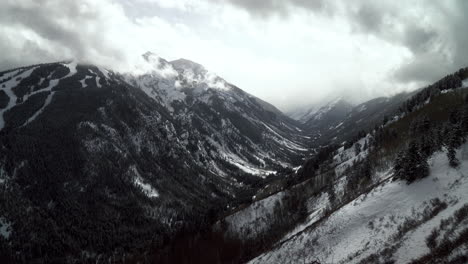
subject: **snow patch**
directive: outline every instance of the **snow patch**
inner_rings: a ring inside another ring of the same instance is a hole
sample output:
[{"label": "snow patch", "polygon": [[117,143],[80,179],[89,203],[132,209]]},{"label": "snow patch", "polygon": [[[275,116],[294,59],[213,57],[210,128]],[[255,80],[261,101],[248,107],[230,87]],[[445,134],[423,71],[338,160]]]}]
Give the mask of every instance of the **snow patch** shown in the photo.
[{"label": "snow patch", "polygon": [[48,91],[50,92],[45,101],[43,106],[32,115],[22,126],[22,127],[28,124],[36,119],[44,110],[51,102],[55,92],[51,90],[59,83],[59,80],[50,80],[49,85],[47,88],[39,90],[33,93],[32,93],[27,97],[29,97],[34,94],[40,92]]},{"label": "snow patch", "polygon": [[2,217],[0,217],[0,236],[1,236],[5,239],[9,239],[10,236],[12,231],[11,224],[6,218]]},{"label": "snow patch", "polygon": [[[6,112],[12,108],[16,105],[17,97],[13,91],[12,89],[18,85],[23,79],[29,77],[31,74],[36,68],[36,67],[30,69],[25,71],[18,75],[10,75],[10,77],[14,77],[8,81],[3,83],[2,85],[6,85],[4,86],[6,87],[1,89],[6,93],[9,98],[9,101],[6,107],[2,109],[0,109],[0,132],[4,127],[5,125],[4,114]],[[17,73],[18,71],[14,72]]]},{"label": "snow patch", "polygon": [[155,189],[149,184],[144,182],[143,178],[142,178],[137,169],[135,166],[133,166],[129,169],[133,172],[134,176],[134,184],[142,189],[142,192],[150,198],[154,198],[159,197],[159,194],[156,189]]},{"label": "snow patch", "polygon": [[78,64],[76,60],[71,61],[70,63],[66,63],[62,64],[64,66],[68,68],[70,72],[65,76],[61,79],[64,79],[72,76],[77,73],[77,69],[76,68]]},{"label": "snow patch", "polygon": [[80,80],[80,82],[82,86],[82,88],[86,88],[88,85],[86,84],[86,80],[89,79],[93,78],[91,77],[93,76],[88,76],[88,75],[83,78],[85,79]]},{"label": "snow patch", "polygon": [[463,88],[467,88],[468,86],[468,79],[466,79],[462,82],[462,86]]},{"label": "snow patch", "polygon": [[227,229],[227,233],[231,236],[246,240],[252,238],[254,238],[266,230],[270,227],[271,218],[274,213],[274,207],[276,203],[280,203],[284,195],[283,191],[261,200],[255,202],[248,207],[241,210],[225,218],[225,222]]}]

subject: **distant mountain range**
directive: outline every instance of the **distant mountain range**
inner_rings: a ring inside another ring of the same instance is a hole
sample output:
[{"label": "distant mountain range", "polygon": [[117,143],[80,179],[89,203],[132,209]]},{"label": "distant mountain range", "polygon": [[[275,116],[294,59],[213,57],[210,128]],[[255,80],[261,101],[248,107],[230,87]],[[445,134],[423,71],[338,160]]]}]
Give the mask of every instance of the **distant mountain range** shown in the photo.
[{"label": "distant mountain range", "polygon": [[289,114],[290,117],[302,123],[304,129],[313,140],[313,146],[327,144],[330,142],[341,144],[345,141],[349,141],[361,131],[367,131],[383,121],[385,118],[389,118],[396,113],[401,104],[417,92],[401,93],[391,97],[380,97],[355,105],[348,102],[340,97],[335,98],[332,100],[312,107],[307,110],[297,110]]}]

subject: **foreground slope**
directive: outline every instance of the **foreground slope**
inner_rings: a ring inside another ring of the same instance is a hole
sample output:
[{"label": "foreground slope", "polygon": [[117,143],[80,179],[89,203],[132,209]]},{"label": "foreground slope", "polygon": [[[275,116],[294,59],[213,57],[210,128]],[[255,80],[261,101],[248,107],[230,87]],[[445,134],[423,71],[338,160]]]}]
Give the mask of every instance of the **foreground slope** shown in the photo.
[{"label": "foreground slope", "polygon": [[468,147],[466,143],[468,135],[468,69],[463,69],[415,93],[394,109],[394,115],[383,121],[370,124],[371,129],[342,144],[331,144],[322,148],[276,188],[277,192],[229,215],[214,228],[224,228],[228,236],[241,238],[251,245],[254,240],[259,246],[251,263],[338,263],[467,263],[468,253],[464,248],[468,242],[466,238],[468,224],[467,170]]},{"label": "foreground slope", "polygon": [[[313,222],[306,226],[303,231],[281,242],[270,251],[254,259],[250,263],[309,263],[315,260],[325,263],[381,263],[392,260],[396,263],[409,263],[414,259],[420,258],[431,251],[426,242],[433,229],[440,233],[437,239],[440,243],[445,239],[451,240],[450,236],[455,236],[468,228],[468,219],[456,220],[456,216],[468,208],[468,144],[465,144],[457,154],[462,161],[461,165],[456,169],[449,168],[446,154],[441,152],[435,154],[430,160],[431,170],[430,176],[410,185],[400,181],[391,181],[391,172],[382,173],[381,183],[368,193],[363,194],[332,213],[325,221]],[[444,232],[448,233],[449,237],[443,237]],[[451,254],[454,259],[456,255],[456,251]],[[323,206],[328,205],[324,201]]]}]

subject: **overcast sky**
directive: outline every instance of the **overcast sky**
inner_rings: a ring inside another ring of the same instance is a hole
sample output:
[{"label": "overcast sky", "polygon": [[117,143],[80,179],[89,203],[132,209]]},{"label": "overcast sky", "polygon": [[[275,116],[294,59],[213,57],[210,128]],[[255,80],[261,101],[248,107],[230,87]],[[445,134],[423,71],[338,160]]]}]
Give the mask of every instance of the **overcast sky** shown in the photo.
[{"label": "overcast sky", "polygon": [[366,0],[359,1],[317,0],[62,0],[0,0],[0,70],[28,64],[74,58],[119,70],[127,70],[146,51],[152,51],[169,60],[182,57],[198,62],[240,88],[274,104],[284,111],[301,105],[314,103],[329,96],[339,94],[351,100],[361,100],[415,88],[437,79],[461,67],[468,65],[468,1],[460,0],[435,1],[431,0],[380,1]]}]

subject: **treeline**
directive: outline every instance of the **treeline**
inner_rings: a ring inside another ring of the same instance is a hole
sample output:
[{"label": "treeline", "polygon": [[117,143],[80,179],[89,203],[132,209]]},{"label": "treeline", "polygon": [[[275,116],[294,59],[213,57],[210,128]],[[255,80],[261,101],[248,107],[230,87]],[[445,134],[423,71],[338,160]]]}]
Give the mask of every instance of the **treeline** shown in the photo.
[{"label": "treeline", "polygon": [[404,103],[402,105],[399,109],[399,113],[409,113],[413,111],[416,107],[421,105],[427,101],[427,100],[435,97],[443,91],[453,89],[460,88],[462,85],[462,81],[468,78],[468,68],[463,68],[452,74],[448,75],[433,84],[428,86],[419,92]]},{"label": "treeline", "polygon": [[[268,215],[269,224],[268,228],[253,238],[247,239],[233,236],[227,233],[228,224],[225,220],[221,220],[219,224],[219,228],[212,228],[208,225],[198,227],[198,229],[185,230],[175,237],[175,239],[169,242],[163,247],[153,249],[155,250],[145,258],[152,263],[243,263],[248,261],[273,245],[273,243],[282,237],[295,226],[307,217],[306,199],[300,191],[293,189],[286,191],[283,197],[274,204],[272,215]],[[257,232],[254,229],[250,232]]]},{"label": "treeline", "polygon": [[455,167],[459,166],[459,161],[456,157],[456,149],[466,142],[466,137],[468,134],[468,94],[464,100],[464,104],[453,107],[446,122],[440,124],[431,121],[427,116],[423,116],[414,120],[411,125],[410,130],[410,141],[407,148],[401,151],[396,157],[394,168],[396,178],[405,180],[410,183],[417,179],[425,177],[429,174],[429,168],[427,159],[435,152],[445,148],[450,166]]}]

